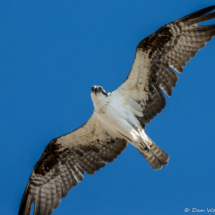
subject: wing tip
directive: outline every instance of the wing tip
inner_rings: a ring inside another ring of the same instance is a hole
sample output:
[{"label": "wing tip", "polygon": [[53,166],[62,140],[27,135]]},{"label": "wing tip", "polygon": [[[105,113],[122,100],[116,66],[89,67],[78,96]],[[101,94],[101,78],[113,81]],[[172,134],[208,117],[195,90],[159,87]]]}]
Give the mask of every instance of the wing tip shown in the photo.
[{"label": "wing tip", "polygon": [[187,21],[191,19],[193,19],[199,17],[212,11],[215,10],[215,5],[213,5],[202,9],[190,14],[183,17],[175,21],[183,21],[181,22]]},{"label": "wing tip", "polygon": [[32,196],[30,194],[29,189],[30,191],[29,186],[29,184],[28,184],[24,192],[20,206],[18,215],[30,215],[32,202],[33,202]]}]

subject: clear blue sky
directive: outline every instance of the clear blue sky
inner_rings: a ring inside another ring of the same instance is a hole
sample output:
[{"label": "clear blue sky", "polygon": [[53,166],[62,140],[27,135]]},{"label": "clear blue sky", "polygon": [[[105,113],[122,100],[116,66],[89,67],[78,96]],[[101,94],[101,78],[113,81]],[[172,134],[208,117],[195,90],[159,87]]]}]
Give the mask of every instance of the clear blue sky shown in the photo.
[{"label": "clear blue sky", "polygon": [[[138,42],[165,24],[197,10],[213,5],[215,0],[182,0],[178,1],[160,0],[119,0],[97,1],[75,0],[19,1],[1,0],[0,7],[0,111],[0,131],[1,139],[0,162],[0,188],[1,192],[0,203],[1,214],[10,215],[17,214],[23,193],[28,181],[31,171],[48,143],[52,139],[75,129],[87,121],[93,112],[93,107],[90,95],[90,87],[95,84],[103,86],[106,91],[111,91],[117,88],[128,75],[133,62],[136,46]],[[215,93],[214,82],[215,78],[214,63],[215,38],[186,65],[183,74],[179,75],[179,80],[171,98],[167,98],[167,107],[146,128],[146,133],[163,149],[170,155],[170,161],[168,166],[159,171],[154,171],[136,149],[129,145],[126,149],[114,162],[92,175],[85,174],[84,181],[72,189],[66,198],[62,199],[60,206],[54,211],[52,215],[111,215],[156,215],[170,215],[185,214],[184,207],[206,208],[215,206],[215,142],[214,119]]]}]

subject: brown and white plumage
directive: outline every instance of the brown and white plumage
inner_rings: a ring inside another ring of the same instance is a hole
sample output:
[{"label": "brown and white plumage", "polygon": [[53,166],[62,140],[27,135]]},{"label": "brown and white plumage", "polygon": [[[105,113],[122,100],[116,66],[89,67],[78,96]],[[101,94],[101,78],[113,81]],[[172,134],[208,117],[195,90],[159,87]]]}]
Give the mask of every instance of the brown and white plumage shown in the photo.
[{"label": "brown and white plumage", "polygon": [[40,159],[35,166],[32,172],[21,203],[19,214],[30,214],[31,203],[35,201],[35,207],[34,214],[50,214],[59,204],[62,198],[66,196],[71,188],[83,180],[85,171],[89,174],[94,174],[96,171],[105,166],[105,162],[111,162],[124,150],[127,145],[127,141],[110,135],[106,130],[104,131],[100,124],[99,120],[93,115],[88,121],[87,123],[71,133],[54,139],[49,143]]},{"label": "brown and white plumage", "polygon": [[19,215],[29,215],[32,203],[35,203],[34,215],[48,215],[58,206],[62,198],[66,196],[71,188],[83,180],[84,172],[91,174],[105,166],[105,162],[112,162],[125,148],[128,142],[135,146],[154,169],[158,169],[168,164],[169,156],[154,143],[144,132],[145,125],[151,121],[166,106],[166,101],[162,90],[170,97],[172,93],[172,88],[176,86],[178,78],[174,70],[181,73],[185,65],[215,34],[215,25],[201,26],[197,26],[197,23],[209,20],[215,18],[215,12],[209,13],[215,9],[215,5],[196,12],[163,26],[154,33],[143,40],[138,44],[132,69],[126,80],[117,90],[107,94],[101,87],[93,86],[91,94],[95,109],[94,113],[87,123],[76,130],[70,133],[54,139],[49,143],[40,159],[35,166],[32,172],[20,205]]},{"label": "brown and white plumage", "polygon": [[[215,12],[209,13],[215,9],[215,5],[196,12],[163,26],[154,33],[141,41],[136,48],[136,54],[132,68],[130,73],[126,80],[117,90],[129,90],[135,93],[139,91],[138,90],[140,83],[148,85],[148,92],[145,93],[141,92],[141,95],[137,97],[140,100],[144,99],[146,106],[144,110],[143,109],[144,116],[140,119],[142,124],[148,124],[165,106],[166,102],[162,92],[158,87],[160,87],[168,96],[172,96],[172,88],[175,87],[178,80],[175,70],[179,73],[183,73],[183,68],[190,59],[195,56],[196,52],[204,47],[206,43],[210,41],[215,34],[215,25],[197,26],[197,23],[209,20],[215,18]],[[142,74],[148,73],[148,79],[143,79],[144,83],[138,76]],[[148,61],[147,72],[144,68],[146,59]],[[135,77],[133,80],[131,76]]]}]

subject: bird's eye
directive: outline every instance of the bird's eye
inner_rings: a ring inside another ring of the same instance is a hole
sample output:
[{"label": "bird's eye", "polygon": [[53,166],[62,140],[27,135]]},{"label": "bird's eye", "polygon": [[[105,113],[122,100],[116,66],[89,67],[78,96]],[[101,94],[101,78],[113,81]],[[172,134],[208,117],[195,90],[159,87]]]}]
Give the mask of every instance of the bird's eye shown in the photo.
[{"label": "bird's eye", "polygon": [[102,88],[100,86],[99,88],[99,92],[102,92]]}]

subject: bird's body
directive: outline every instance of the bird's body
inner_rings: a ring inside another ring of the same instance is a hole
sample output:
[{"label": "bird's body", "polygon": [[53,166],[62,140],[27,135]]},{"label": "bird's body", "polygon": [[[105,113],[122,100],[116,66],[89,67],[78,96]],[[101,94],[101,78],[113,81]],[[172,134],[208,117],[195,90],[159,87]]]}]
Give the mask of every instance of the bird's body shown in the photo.
[{"label": "bird's body", "polygon": [[178,78],[175,72],[181,73],[186,63],[209,41],[215,36],[215,25],[197,26],[197,23],[209,20],[215,18],[215,12],[209,13],[215,9],[215,5],[196,12],[163,26],[155,32],[140,42],[137,47],[134,62],[130,73],[124,83],[116,90],[107,94],[101,86],[93,86],[91,90],[91,95],[94,107],[94,112],[89,120],[82,126],[74,131],[60,137],[53,139],[47,146],[44,152],[32,171],[31,175],[23,196],[19,211],[19,215],[30,215],[31,205],[35,202],[34,215],[49,215],[60,204],[61,198],[66,196],[71,188],[83,180],[84,172],[91,174],[105,166],[105,162],[111,162],[126,148],[128,141],[139,151],[155,171],[168,164],[169,156],[152,141],[145,133],[145,125],[149,123],[154,117],[164,109],[166,102],[163,91],[170,97],[172,93],[172,88],[176,86]]},{"label": "bird's body", "polygon": [[[117,91],[110,93],[106,94],[102,87],[98,86],[94,86],[91,95],[93,101],[94,107],[94,113],[98,119],[101,127],[113,136],[119,138],[123,138],[129,142],[139,150],[144,157],[148,157],[147,161],[149,162],[153,169],[160,169],[163,165],[167,165],[169,156],[158,147],[145,133],[144,129],[139,121],[136,116],[143,117],[143,113],[144,103],[139,104],[133,99],[129,96],[122,95]],[[156,153],[159,153],[158,157]]]},{"label": "bird's body", "polygon": [[133,143],[139,140],[139,132],[136,130],[143,130],[139,122],[130,109],[128,104],[123,98],[118,95],[118,93],[110,93],[108,96],[103,99],[95,98],[93,97],[104,97],[103,95],[99,96],[100,95],[94,95],[92,96],[94,104],[95,109],[94,114],[99,118],[102,123],[102,125],[106,125],[110,131],[111,129],[111,131],[116,134],[119,138],[121,134]]}]

